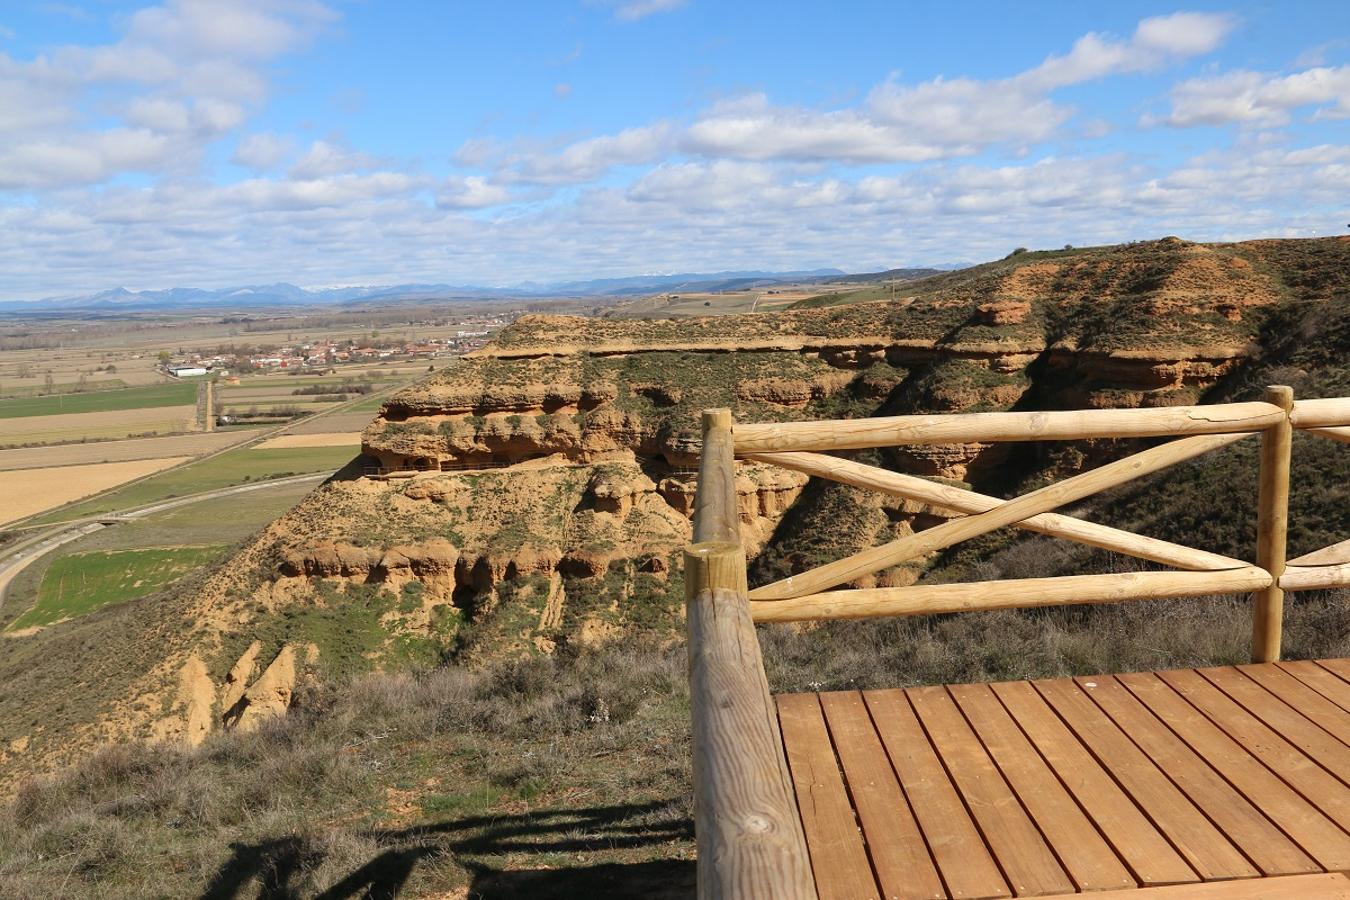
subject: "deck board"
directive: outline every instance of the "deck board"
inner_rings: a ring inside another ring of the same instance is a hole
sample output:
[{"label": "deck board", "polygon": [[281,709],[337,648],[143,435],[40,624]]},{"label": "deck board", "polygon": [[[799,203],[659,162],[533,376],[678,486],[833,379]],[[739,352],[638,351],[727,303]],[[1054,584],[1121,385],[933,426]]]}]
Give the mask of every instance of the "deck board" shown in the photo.
[{"label": "deck board", "polygon": [[1336,873],[1350,868],[1350,661],[1335,660],[993,684],[785,695],[776,698],[785,745],[820,897],[997,898],[1016,896],[1172,897],[1342,897],[1350,900],[1350,882]]},{"label": "deck board", "polygon": [[1016,896],[1039,896],[1070,891],[1074,888],[1040,831],[1032,821],[945,690],[935,687],[914,689],[908,692],[917,714],[972,815],[1008,879]]},{"label": "deck board", "polygon": [[835,692],[820,694],[821,705],[863,830],[875,873],[884,895],[905,900],[930,900],[947,896],[923,836],[901,788],[860,694],[856,692]]},{"label": "deck board", "polygon": [[852,806],[836,760],[817,695],[786,695],[777,697],[780,721],[791,776],[797,796],[820,900],[863,900],[880,896]]}]

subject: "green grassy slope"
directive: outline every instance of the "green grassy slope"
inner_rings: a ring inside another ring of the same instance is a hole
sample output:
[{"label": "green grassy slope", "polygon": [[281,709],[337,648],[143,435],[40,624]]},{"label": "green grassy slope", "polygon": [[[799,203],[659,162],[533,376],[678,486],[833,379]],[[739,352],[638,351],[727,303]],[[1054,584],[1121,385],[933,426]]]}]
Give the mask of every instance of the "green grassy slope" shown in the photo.
[{"label": "green grassy slope", "polygon": [[92,552],[63,556],[49,567],[39,590],[37,602],[9,626],[16,629],[37,625],[45,625],[84,614],[103,605],[121,602],[148,594],[194,569],[208,564],[221,555],[224,548],[220,546],[205,546]]}]

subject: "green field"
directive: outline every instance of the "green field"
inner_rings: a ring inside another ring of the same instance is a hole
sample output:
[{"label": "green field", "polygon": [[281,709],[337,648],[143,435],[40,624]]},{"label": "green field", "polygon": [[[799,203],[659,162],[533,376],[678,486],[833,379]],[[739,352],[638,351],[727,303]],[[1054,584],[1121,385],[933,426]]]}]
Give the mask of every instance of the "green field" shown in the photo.
[{"label": "green field", "polygon": [[0,418],[11,418],[178,406],[196,403],[197,385],[189,382],[152,385],[151,386],[72,394],[61,394],[0,400]]},{"label": "green field", "polygon": [[318,447],[314,448],[237,449],[203,461],[172,469],[116,491],[52,513],[32,521],[43,523],[64,521],[147,505],[159,501],[254,481],[267,480],[288,475],[332,471],[340,468],[356,456],[352,447]]},{"label": "green field", "polygon": [[11,625],[12,630],[48,624],[82,615],[106,604],[117,603],[147,594],[212,561],[224,549],[219,545],[199,547],[182,547],[94,552],[69,555],[58,559],[48,568],[39,590],[37,602]]}]

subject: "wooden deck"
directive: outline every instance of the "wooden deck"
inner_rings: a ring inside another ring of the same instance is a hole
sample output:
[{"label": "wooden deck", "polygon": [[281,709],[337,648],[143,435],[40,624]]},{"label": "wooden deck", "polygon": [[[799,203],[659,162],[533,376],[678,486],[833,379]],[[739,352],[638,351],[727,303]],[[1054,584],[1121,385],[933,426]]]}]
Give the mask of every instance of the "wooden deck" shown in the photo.
[{"label": "wooden deck", "polygon": [[993,898],[1123,891],[1143,897],[1350,897],[1350,855],[1350,660],[1327,660],[1049,680],[777,696],[779,723],[819,898]]}]

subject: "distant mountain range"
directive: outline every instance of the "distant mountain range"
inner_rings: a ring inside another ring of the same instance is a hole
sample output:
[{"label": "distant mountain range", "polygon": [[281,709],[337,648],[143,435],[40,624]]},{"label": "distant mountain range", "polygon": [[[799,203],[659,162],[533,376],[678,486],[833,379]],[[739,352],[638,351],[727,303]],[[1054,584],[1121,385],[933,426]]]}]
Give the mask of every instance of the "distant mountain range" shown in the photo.
[{"label": "distant mountain range", "polygon": [[0,311],[29,313],[74,310],[94,312],[122,312],[201,308],[223,308],[230,309],[358,304],[373,301],[413,301],[451,299],[501,300],[556,297],[617,297],[679,291],[721,291],[762,287],[785,283],[840,280],[861,281],[888,278],[913,278],[936,273],[939,269],[902,269],[863,275],[848,275],[839,269],[827,268],[787,272],[739,271],[640,275],[627,277],[551,283],[526,282],[506,287],[417,283],[308,289],[287,283],[211,289],[177,287],[163,290],[130,291],[120,287],[88,295],[46,298],[41,300],[0,302]]}]

